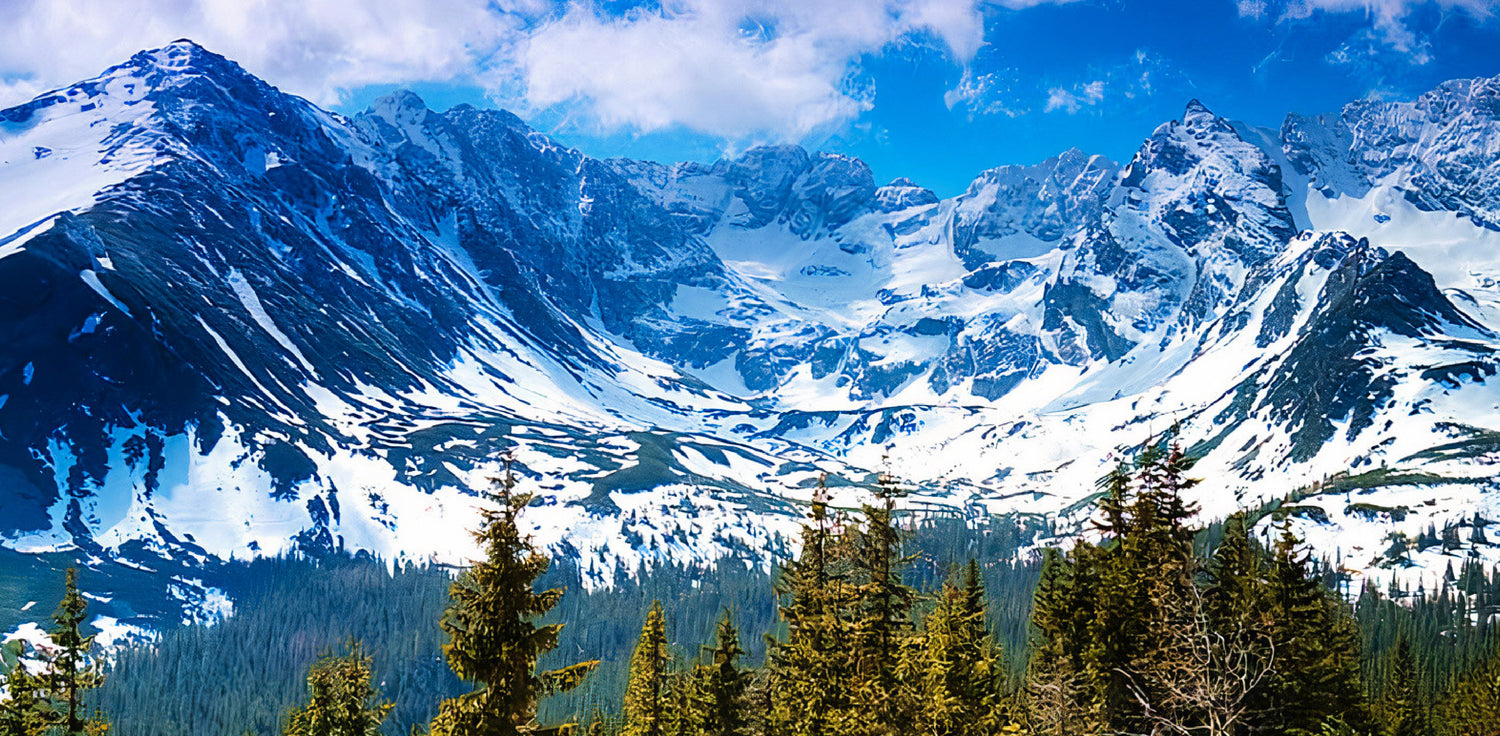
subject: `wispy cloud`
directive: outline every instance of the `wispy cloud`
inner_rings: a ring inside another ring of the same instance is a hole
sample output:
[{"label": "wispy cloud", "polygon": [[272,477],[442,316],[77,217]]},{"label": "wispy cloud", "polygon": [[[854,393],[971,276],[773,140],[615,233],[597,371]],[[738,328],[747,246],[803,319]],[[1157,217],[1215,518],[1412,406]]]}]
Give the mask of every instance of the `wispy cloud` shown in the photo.
[{"label": "wispy cloud", "polygon": [[1183,81],[1181,74],[1160,55],[1145,49],[1137,49],[1126,61],[1096,69],[1084,81],[1066,86],[1054,86],[1046,89],[1043,112],[1062,112],[1076,114],[1089,108],[1097,107],[1113,96],[1129,100],[1150,97],[1162,91],[1164,86],[1171,86]]},{"label": "wispy cloud", "polygon": [[1070,114],[1075,114],[1085,107],[1091,107],[1103,101],[1105,97],[1105,82],[1101,80],[1096,80],[1078,85],[1071,89],[1055,87],[1048,90],[1044,112],[1064,111]]},{"label": "wispy cloud", "polygon": [[1373,48],[1378,51],[1387,49],[1408,56],[1408,61],[1420,65],[1430,61],[1430,43],[1410,26],[1409,17],[1419,9],[1435,7],[1444,11],[1462,12],[1479,19],[1489,19],[1500,9],[1500,0],[1236,0],[1240,16],[1256,20],[1271,19],[1281,22],[1313,18],[1321,14],[1336,15],[1362,14],[1370,25],[1353,39],[1354,45],[1330,60],[1341,63],[1352,53],[1359,53]]},{"label": "wispy cloud", "polygon": [[1000,115],[1015,118],[1029,111],[1021,101],[1017,89],[1019,84],[1018,75],[1013,68],[980,74],[966,69],[957,85],[944,93],[944,102],[950,110],[962,112],[971,117]]},{"label": "wispy cloud", "polygon": [[518,102],[537,109],[566,107],[602,130],[652,131],[678,126],[731,139],[760,135],[795,140],[851,121],[873,104],[864,86],[848,84],[860,60],[912,35],[935,36],[957,63],[969,61],[983,42],[983,20],[978,3],[949,0],[821,0],[817,1],[681,0],[653,10],[637,10],[613,17],[590,5],[577,5],[531,32],[520,60],[520,86],[510,92]]}]

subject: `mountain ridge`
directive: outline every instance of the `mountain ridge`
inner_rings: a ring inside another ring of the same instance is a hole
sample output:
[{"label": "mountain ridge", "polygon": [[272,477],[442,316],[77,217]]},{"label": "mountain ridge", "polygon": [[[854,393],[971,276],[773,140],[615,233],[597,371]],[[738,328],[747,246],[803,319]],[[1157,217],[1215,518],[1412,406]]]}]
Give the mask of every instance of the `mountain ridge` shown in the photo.
[{"label": "mountain ridge", "polygon": [[[1035,165],[993,167],[948,200],[902,178],[880,187],[859,160],[783,145],[708,164],[597,160],[550,140],[510,113],[462,106],[434,113],[412,93],[395,93],[353,117],[330,113],[272,88],[224,58],[186,41],[140,54],[100,76],[0,113],[0,183],[15,202],[0,228],[0,452],[11,512],[0,524],[0,544],[29,552],[80,547],[101,558],[205,558],[352,547],[399,559],[462,560],[470,551],[461,535],[502,450],[548,500],[533,531],[599,584],[643,562],[706,562],[728,555],[761,564],[793,547],[799,504],[824,472],[855,502],[877,472],[893,471],[916,489],[911,505],[967,517],[1008,511],[1055,517],[1063,534],[1085,529],[1093,481],[1133,446],[1175,424],[1201,459],[1205,516],[1277,500],[1335,474],[1380,466],[1454,479],[1485,477],[1489,454],[1423,456],[1434,447],[1493,431],[1500,304],[1492,213],[1500,212],[1500,165],[1476,153],[1500,138],[1493,102],[1500,79],[1449,83],[1413,103],[1352,103],[1337,123],[1291,115],[1279,132],[1230,123],[1194,99],[1122,165],[1072,149]],[[1380,540],[1424,523],[1468,524],[1491,509],[1494,483],[1457,482],[1368,488],[1371,499],[1416,509],[1400,523],[1347,512],[1350,498],[1307,497],[1323,514],[1292,519],[1311,543],[1377,580],[1396,575]],[[1442,569],[1445,551],[1415,549],[1412,574]],[[1374,163],[1377,140],[1399,140],[1396,168]]]}]

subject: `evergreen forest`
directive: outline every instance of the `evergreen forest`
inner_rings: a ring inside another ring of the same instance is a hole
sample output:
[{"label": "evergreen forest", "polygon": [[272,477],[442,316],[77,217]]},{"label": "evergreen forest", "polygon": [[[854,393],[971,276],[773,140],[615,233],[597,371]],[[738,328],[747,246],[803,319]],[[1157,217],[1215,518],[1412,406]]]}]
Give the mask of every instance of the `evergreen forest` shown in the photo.
[{"label": "evergreen forest", "polygon": [[1187,735],[1392,736],[1500,734],[1500,645],[1491,620],[1500,601],[1500,577],[1464,555],[1459,541],[1439,590],[1353,587],[1336,563],[1311,556],[1274,506],[1203,525],[1190,502],[1193,459],[1167,438],[1151,441],[1099,482],[1093,532],[1062,549],[1036,547],[1055,532],[1037,519],[1005,515],[980,522],[901,508],[902,486],[882,475],[858,508],[837,506],[821,482],[807,506],[798,555],[769,570],[741,560],[723,560],[713,570],[672,567],[621,571],[613,588],[589,589],[566,560],[549,560],[519,529],[531,499],[506,472],[474,533],[483,555],[466,570],[389,565],[362,555],[239,561],[235,614],[215,624],[184,626],[104,655],[93,643],[75,570],[67,571],[45,645],[14,640],[0,650],[0,736],[242,734],[305,736],[427,734],[603,734],[611,736]]}]

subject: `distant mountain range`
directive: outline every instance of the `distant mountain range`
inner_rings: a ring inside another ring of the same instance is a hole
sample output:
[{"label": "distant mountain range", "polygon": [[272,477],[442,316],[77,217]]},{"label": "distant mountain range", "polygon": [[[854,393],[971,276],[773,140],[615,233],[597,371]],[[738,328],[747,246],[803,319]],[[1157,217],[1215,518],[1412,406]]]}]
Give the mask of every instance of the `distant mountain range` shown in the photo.
[{"label": "distant mountain range", "polygon": [[[1279,132],[1224,120],[1196,101],[1156,130],[1124,166],[1073,149],[1036,165],[991,168],[949,200],[903,178],[880,186],[861,160],[789,146],[759,148],[711,165],[595,159],[556,143],[509,113],[463,106],[437,113],[406,92],[345,118],[275,89],[224,58],[182,40],[0,115],[0,545],[26,553],[76,548],[100,559],[203,559],[347,547],[399,559],[459,561],[469,555],[475,503],[505,451],[544,500],[531,516],[539,539],[601,584],[645,561],[767,560],[792,548],[801,505],[824,472],[839,504],[856,504],[877,473],[887,469],[915,489],[907,505],[970,517],[1009,511],[1053,516],[1064,534],[1084,527],[1098,479],[1134,446],[1174,425],[1199,462],[1196,495],[1206,519],[1290,499],[1294,529],[1350,569],[1383,580],[1411,565],[1437,575],[1456,556],[1500,557],[1483,532],[1500,508],[1500,78],[1451,81],[1411,102],[1354,102],[1334,116],[1289,116]],[[1426,544],[1428,527],[1459,532],[1463,549]]]}]

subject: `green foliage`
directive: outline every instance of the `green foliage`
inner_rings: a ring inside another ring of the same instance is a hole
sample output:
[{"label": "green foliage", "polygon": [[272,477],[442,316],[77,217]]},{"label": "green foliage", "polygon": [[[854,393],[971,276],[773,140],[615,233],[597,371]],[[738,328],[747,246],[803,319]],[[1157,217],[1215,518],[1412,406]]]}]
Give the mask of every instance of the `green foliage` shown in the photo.
[{"label": "green foliage", "polygon": [[538,674],[536,670],[539,657],[556,647],[562,624],[537,625],[535,620],[550,611],[562,597],[561,588],[536,592],[532,586],[550,564],[520,533],[516,519],[532,498],[528,495],[510,493],[514,480],[508,475],[492,499],[499,508],[483,510],[482,526],[474,533],[486,556],[458,577],[449,590],[451,602],[440,623],[450,639],[443,649],[447,661],[457,677],[476,686],[471,692],[443,700],[430,728],[433,736],[504,736],[537,731],[534,721],[539,694],[576,687],[598,661],[581,662]]},{"label": "green foliage", "polygon": [[852,702],[847,687],[830,687],[829,683],[849,683],[854,676],[852,652],[855,634],[849,606],[853,587],[848,581],[850,561],[842,527],[829,516],[825,488],[820,484],[810,506],[808,522],[804,524],[802,554],[783,568],[777,591],[781,601],[780,614],[787,628],[786,638],[777,642],[771,654],[770,725],[777,733],[792,736],[818,736],[848,732]]},{"label": "green foliage", "polygon": [[1368,731],[1370,724],[1360,679],[1358,630],[1351,613],[1317,578],[1306,553],[1299,550],[1296,539],[1285,529],[1277,544],[1266,583],[1277,666],[1269,683],[1269,704],[1265,719],[1270,726],[1293,736],[1317,734],[1327,718],[1336,717],[1360,732]]},{"label": "green foliage", "polygon": [[692,732],[706,736],[738,736],[747,733],[746,696],[750,681],[749,674],[740,667],[739,660],[745,654],[727,608],[720,620],[712,647],[705,647],[708,662],[695,666],[689,707]]},{"label": "green foliage", "polygon": [[93,637],[84,635],[82,629],[87,611],[87,603],[77,587],[77,568],[66,570],[64,594],[53,616],[54,625],[48,632],[50,644],[45,653],[45,689],[51,715],[48,732],[69,736],[78,736],[84,734],[101,734],[108,730],[108,724],[100,717],[87,715],[86,695],[103,683],[103,675],[92,655]]},{"label": "green foliage", "polygon": [[[0,663],[6,667],[4,682],[7,698],[0,702],[0,736],[98,736],[110,730],[107,721],[96,712],[91,714],[85,698],[105,680],[93,653],[93,637],[82,633],[88,603],[78,589],[76,567],[65,571],[63,595],[54,614],[46,642],[31,650],[20,640],[8,643],[0,653]],[[29,668],[40,664],[40,674],[33,673]],[[40,662],[28,664],[28,653]]]},{"label": "green foliage", "polygon": [[1104,479],[1100,528],[1109,535],[1099,546],[1080,542],[1066,557],[1049,553],[1036,595],[1035,640],[1027,692],[1031,725],[1039,733],[1268,733],[1309,735],[1319,733],[1330,717],[1361,731],[1370,725],[1360,681],[1358,633],[1347,610],[1336,601],[1288,534],[1269,557],[1250,537],[1243,517],[1233,517],[1218,531],[1219,544],[1206,564],[1194,551],[1194,532],[1187,523],[1195,511],[1182,497],[1197,481],[1187,478],[1193,461],[1173,445],[1158,441],[1142,449],[1132,468],[1119,468]]},{"label": "green foliage", "polygon": [[1008,708],[1001,691],[1003,664],[986,624],[984,594],[977,563],[972,561],[966,568],[962,587],[946,584],[939,596],[938,605],[925,620],[922,647],[916,651],[916,665],[909,673],[920,680],[918,732],[935,736],[963,736],[999,733],[1008,722]]},{"label": "green foliage", "polygon": [[304,705],[288,712],[283,736],[375,736],[393,706],[390,702],[379,702],[378,693],[371,683],[372,660],[362,649],[357,640],[347,643],[344,655],[326,654],[310,667],[306,680],[308,696]]},{"label": "green foliage", "polygon": [[[98,697],[119,718],[120,733],[268,733],[274,714],[294,705],[311,652],[353,634],[373,643],[369,654],[320,660],[308,671],[306,699],[287,721],[288,733],[375,733],[388,708],[385,735],[428,720],[436,733],[556,733],[536,723],[577,721],[598,736],[872,736],[888,734],[1167,734],[1332,736],[1500,734],[1500,661],[1489,619],[1500,603],[1500,579],[1466,552],[1488,523],[1479,517],[1416,534],[1413,549],[1439,549],[1460,561],[1437,592],[1365,589],[1352,609],[1334,590],[1346,580],[1333,564],[1312,560],[1288,532],[1268,551],[1249,533],[1254,520],[1241,515],[1193,529],[1191,458],[1168,441],[1157,441],[1101,481],[1098,497],[1100,542],[1017,557],[1044,524],[1016,516],[975,523],[952,511],[896,510],[897,487],[884,477],[860,512],[835,512],[821,486],[810,503],[801,553],[774,576],[751,564],[729,559],[710,570],[667,566],[616,574],[612,587],[598,587],[591,560],[551,566],[515,528],[527,500],[503,490],[479,532],[486,558],[453,581],[442,571],[408,568],[388,573],[374,561],[263,561],[248,565],[235,616],[212,628],[191,627],[122,653]],[[58,713],[67,689],[11,665],[5,682],[15,697],[0,702],[0,735],[38,733],[23,714]],[[79,598],[59,608],[59,641],[69,641],[64,621],[80,622]],[[376,706],[370,671],[381,671],[395,707]],[[332,730],[334,703],[349,703],[350,726]],[[438,637],[448,638],[443,655],[468,688],[440,665]],[[602,658],[595,676],[594,663],[568,664],[579,655]],[[671,653],[682,649],[701,653],[678,663]],[[659,602],[672,600],[670,628]]]},{"label": "green foliage", "polygon": [[663,736],[668,733],[668,712],[673,709],[670,701],[672,656],[667,639],[664,616],[660,603],[656,600],[648,612],[631,660],[629,683],[624,697],[625,719],[624,736]]},{"label": "green foliage", "polygon": [[45,680],[30,672],[22,660],[25,654],[25,647],[22,641],[16,640],[6,644],[4,648],[4,659],[8,668],[3,683],[7,698],[0,701],[0,736],[40,736],[55,719],[53,711],[45,696]]}]

